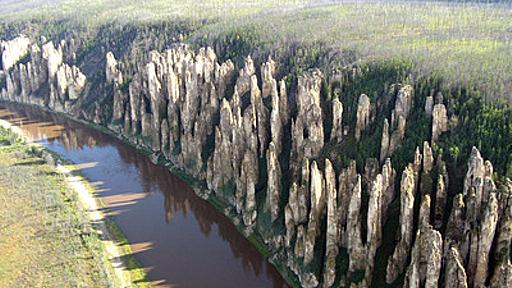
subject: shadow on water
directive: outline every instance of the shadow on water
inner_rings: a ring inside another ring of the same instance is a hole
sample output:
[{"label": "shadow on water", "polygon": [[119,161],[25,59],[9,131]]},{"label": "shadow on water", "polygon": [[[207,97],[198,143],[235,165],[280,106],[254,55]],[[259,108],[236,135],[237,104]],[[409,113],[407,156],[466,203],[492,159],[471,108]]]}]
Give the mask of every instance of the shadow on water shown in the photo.
[{"label": "shadow on water", "polygon": [[76,164],[81,173],[88,178],[96,190],[97,195],[107,206],[106,210],[125,234],[136,258],[141,262],[153,284],[162,287],[287,287],[280,275],[238,231],[228,218],[214,208],[206,201],[196,196],[190,187],[163,167],[154,164],[146,157],[140,154],[133,148],[112,137],[60,116],[48,113],[32,107],[18,105],[2,104],[0,108],[0,118],[20,127],[31,136],[33,141],[41,144]]}]

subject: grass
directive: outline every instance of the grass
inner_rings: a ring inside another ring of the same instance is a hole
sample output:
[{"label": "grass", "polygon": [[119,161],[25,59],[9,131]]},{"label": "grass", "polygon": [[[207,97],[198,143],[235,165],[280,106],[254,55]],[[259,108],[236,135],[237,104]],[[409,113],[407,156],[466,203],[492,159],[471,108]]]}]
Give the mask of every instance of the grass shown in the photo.
[{"label": "grass", "polygon": [[132,251],[128,241],[125,235],[115,223],[112,219],[107,219],[106,223],[110,233],[116,241],[116,245],[120,248],[123,255],[122,257],[125,264],[127,272],[130,274],[130,278],[135,287],[150,287],[149,281],[148,281],[146,273],[139,263],[136,258],[132,256]]},{"label": "grass", "polygon": [[115,276],[109,258],[112,254],[106,251],[111,240],[119,251],[120,257],[126,267],[122,272],[123,278],[128,279],[133,287],[150,287],[145,271],[134,257],[130,246],[124,234],[111,219],[104,219],[111,239],[103,239],[98,233],[94,224],[88,219],[87,212],[82,204],[78,202],[75,191],[68,186],[64,174],[57,172],[55,167],[45,163],[43,153],[47,153],[64,164],[66,169],[76,176],[91,194],[95,194],[94,188],[81,176],[75,166],[59,158],[56,154],[41,147],[25,143],[23,139],[13,131],[0,127],[0,196],[3,204],[0,204],[0,249],[7,252],[0,260],[0,287],[117,287],[121,285],[119,275]]},{"label": "grass", "polygon": [[101,241],[86,217],[86,212],[80,209],[72,192],[66,187],[63,175],[55,172],[55,168],[47,164],[40,158],[30,153],[30,147],[19,140],[11,141],[17,137],[3,129],[0,132],[1,145],[0,150],[0,219],[0,249],[2,253],[0,260],[0,287],[112,287],[108,271],[105,267]]}]

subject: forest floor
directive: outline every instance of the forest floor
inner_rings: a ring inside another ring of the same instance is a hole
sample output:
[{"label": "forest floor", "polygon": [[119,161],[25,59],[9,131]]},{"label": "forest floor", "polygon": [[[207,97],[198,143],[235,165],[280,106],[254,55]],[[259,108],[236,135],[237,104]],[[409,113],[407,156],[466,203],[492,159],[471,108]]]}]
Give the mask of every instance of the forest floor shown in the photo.
[{"label": "forest floor", "polygon": [[15,132],[0,126],[0,252],[0,287],[143,287],[148,286],[144,273],[129,256],[130,252],[125,240],[120,232],[111,221],[104,218],[101,212],[100,205],[93,196],[91,189],[84,179],[72,172],[72,166],[54,165],[55,161],[49,152],[32,144],[28,144]]}]

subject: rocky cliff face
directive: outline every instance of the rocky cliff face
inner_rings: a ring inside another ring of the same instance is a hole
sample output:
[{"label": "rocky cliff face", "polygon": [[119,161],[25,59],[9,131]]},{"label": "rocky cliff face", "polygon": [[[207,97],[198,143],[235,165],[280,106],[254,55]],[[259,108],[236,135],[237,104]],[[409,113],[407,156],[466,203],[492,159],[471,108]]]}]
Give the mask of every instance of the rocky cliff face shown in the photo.
[{"label": "rocky cliff face", "polygon": [[413,106],[414,91],[412,86],[406,85],[397,92],[394,108],[391,113],[390,122],[386,117],[384,120],[381,142],[380,158],[382,162],[387,157],[393,154],[393,153],[402,143],[404,139],[407,119]]},{"label": "rocky cliff face", "polygon": [[[86,77],[77,67],[64,63],[64,56],[66,43],[63,41],[56,46],[51,42],[46,43],[41,47],[35,44],[30,46],[26,39],[15,38],[17,39],[7,42],[6,47],[11,47],[3,51],[2,57],[11,60],[3,63],[10,63],[11,69],[5,72],[6,85],[1,92],[0,99],[30,104],[47,107],[53,110],[60,112],[76,113],[72,108],[75,103],[79,100],[85,88],[87,81]],[[26,49],[30,54],[30,60],[25,64],[21,63],[17,64],[13,63],[17,56],[21,55],[11,52],[12,46],[16,47],[23,44],[31,47]],[[14,40],[14,44],[10,43]]]},{"label": "rocky cliff face", "polygon": [[24,56],[29,52],[30,48],[30,39],[23,35],[20,36],[11,40],[7,41],[0,41],[1,66],[2,70],[6,73]]},{"label": "rocky cliff face", "polygon": [[[396,84],[389,94],[390,113],[374,121],[382,100],[369,97],[373,91],[360,95],[353,107],[347,107],[337,98],[326,104],[322,96],[326,83],[324,74],[318,69],[309,70],[298,77],[293,89],[287,89],[285,79],[277,79],[277,63],[270,59],[260,65],[248,56],[239,71],[231,60],[220,62],[212,48],[203,48],[196,51],[185,45],[177,45],[163,52],[151,51],[148,63],[139,63],[135,73],[129,75],[111,52],[105,54],[104,85],[111,90],[112,103],[108,110],[97,103],[89,114],[79,110],[91,85],[79,68],[65,62],[68,44],[50,42],[41,47],[30,45],[30,61],[9,66],[5,73],[6,84],[0,97],[4,100],[32,104],[71,114],[106,126],[134,144],[154,150],[156,158],[166,158],[199,181],[204,189],[198,192],[204,199],[215,199],[246,235],[257,234],[272,254],[271,261],[284,265],[303,287],[369,287],[383,284],[375,275],[383,271],[387,283],[407,287],[502,287],[511,286],[512,209],[509,200],[512,194],[512,184],[498,186],[494,183],[492,163],[484,160],[476,148],[472,150],[463,186],[449,190],[450,176],[441,155],[436,155],[432,148],[442,134],[448,131],[448,113],[441,97],[427,99],[421,109],[432,121],[430,141],[417,148],[411,162],[403,168],[393,167],[391,158],[407,137],[406,126],[416,102],[414,86]],[[327,152],[331,144],[364,143],[366,134],[384,123],[376,158],[367,158],[361,168],[353,160],[343,165]],[[385,242],[392,242],[390,256],[382,259]],[[351,123],[345,123],[344,110],[355,112]],[[16,59],[9,49],[2,50],[2,58]],[[397,228],[387,228],[394,218],[399,220]]]}]

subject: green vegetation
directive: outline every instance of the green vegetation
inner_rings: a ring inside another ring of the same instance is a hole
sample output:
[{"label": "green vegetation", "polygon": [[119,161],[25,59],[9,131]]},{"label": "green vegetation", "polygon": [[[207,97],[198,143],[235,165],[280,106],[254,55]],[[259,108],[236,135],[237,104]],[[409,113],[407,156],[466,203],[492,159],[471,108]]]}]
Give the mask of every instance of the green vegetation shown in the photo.
[{"label": "green vegetation", "polygon": [[86,216],[87,212],[78,206],[75,194],[65,185],[64,176],[55,172],[55,168],[47,164],[32,152],[32,148],[26,144],[14,133],[0,128],[0,200],[0,223],[2,238],[0,245],[2,256],[0,260],[0,287],[111,287],[110,272],[104,268],[108,260],[103,252],[102,242]]},{"label": "green vegetation", "polygon": [[[0,34],[9,39],[22,32],[37,40],[41,34],[50,40],[73,39],[76,44],[76,59],[65,59],[69,63],[79,66],[92,86],[84,103],[100,104],[107,119],[112,113],[113,87],[105,87],[103,63],[106,51],[113,51],[127,80],[119,88],[126,93],[134,73],[149,59],[151,50],[163,50],[181,41],[197,48],[212,46],[221,61],[232,59],[239,69],[245,56],[250,55],[258,65],[270,55],[277,61],[278,79],[285,79],[292,103],[298,77],[311,68],[319,68],[325,76],[322,91],[322,106],[325,113],[324,125],[327,138],[331,126],[330,101],[337,96],[344,105],[343,123],[353,129],[359,94],[366,93],[377,109],[373,122],[364,132],[362,141],[356,142],[351,130],[341,143],[327,143],[318,160],[330,157],[337,171],[355,159],[360,172],[368,158],[379,158],[383,119],[389,117],[394,104],[392,84],[410,84],[414,86],[414,106],[407,121],[405,139],[392,156],[393,167],[400,173],[405,165],[412,161],[416,147],[431,139],[431,118],[424,113],[425,97],[441,92],[450,117],[450,131],[443,134],[433,149],[445,161],[450,175],[449,190],[451,194],[460,191],[471,147],[475,146],[493,163],[497,178],[512,177],[512,111],[509,103],[512,99],[512,20],[512,5],[506,3],[490,4],[477,1],[445,2],[396,1],[383,3],[336,3],[332,1],[254,0],[232,1],[170,1],[100,0],[91,1],[56,0],[44,5],[39,0],[28,6],[16,2],[4,5],[0,15]],[[259,235],[254,234],[249,239],[267,255],[259,238],[265,233],[284,229],[278,224],[273,226],[263,207],[266,181],[265,159],[260,159],[260,180],[257,189]],[[284,192],[290,185],[288,172],[290,138],[283,140],[284,153],[280,160],[284,173],[282,181]],[[215,142],[211,134],[202,151],[203,164],[211,156]],[[226,198],[234,193],[234,182],[229,182],[218,192]],[[221,211],[227,206],[221,199],[211,198],[211,202]],[[362,271],[349,275],[350,281],[359,282],[363,276]],[[388,256],[395,242],[390,235],[385,248]],[[314,271],[321,269],[321,259],[316,258],[310,269]],[[341,267],[347,266],[346,257],[339,256],[337,260]],[[398,215],[397,201],[393,203],[390,215]],[[178,141],[172,155],[179,155],[181,148]],[[283,192],[282,203],[287,203],[288,194]],[[84,109],[89,113],[95,105],[88,105]],[[188,182],[202,185],[188,176]],[[378,270],[376,278],[383,276],[383,271]],[[398,223],[390,223],[393,232]],[[144,138],[144,143],[151,144],[151,139]],[[228,90],[226,96],[231,97],[232,91]],[[427,184],[423,189],[432,190]],[[369,195],[362,195],[365,202]]]},{"label": "green vegetation", "polygon": [[[179,42],[188,43],[197,48],[207,45],[213,46],[221,60],[233,59],[239,68],[245,56],[250,54],[258,64],[271,55],[278,64],[278,77],[286,80],[289,91],[294,91],[298,76],[312,68],[320,68],[327,78],[323,90],[324,108],[329,107],[329,100],[339,96],[344,105],[344,124],[354,123],[357,100],[361,93],[367,94],[373,101],[387,102],[384,96],[392,83],[407,83],[415,85],[417,105],[407,125],[406,141],[395,153],[393,163],[399,168],[412,159],[414,148],[430,137],[430,121],[421,113],[424,99],[432,90],[441,91],[445,97],[450,115],[456,115],[459,119],[451,133],[444,136],[436,149],[444,154],[452,164],[464,163],[472,145],[477,146],[495,165],[499,174],[510,176],[512,172],[509,123],[510,112],[508,104],[512,91],[512,42],[508,35],[512,27],[512,11],[507,3],[490,4],[477,1],[437,2],[341,3],[310,1],[158,1],[102,1],[57,0],[42,6],[37,0],[33,6],[22,7],[18,4],[8,4],[0,14],[6,15],[0,22],[0,30],[7,39],[23,32],[37,40],[41,34],[52,40],[74,39],[77,46],[77,58],[66,60],[79,66],[88,77],[92,88],[85,103],[99,103],[107,119],[111,113],[113,92],[111,87],[103,86],[104,71],[98,63],[104,61],[105,51],[113,51],[120,62],[127,81],[120,88],[126,92],[131,78],[140,64],[147,61],[151,50],[163,50]],[[328,145],[323,155],[339,154],[334,159],[338,167],[347,165],[350,159],[356,159],[360,168],[367,157],[378,157],[383,118],[388,116],[392,107],[388,104],[380,107],[372,127],[365,132],[366,141],[356,144],[353,138],[346,139],[341,145]],[[202,156],[206,158],[215,144],[210,141]],[[333,71],[342,77],[342,82],[332,81]],[[329,108],[326,112],[325,127],[329,130]],[[90,113],[95,105],[85,105],[84,110]],[[361,72],[354,76],[350,74],[354,67]],[[495,140],[504,145],[493,145]]]},{"label": "green vegetation", "polygon": [[[120,47],[126,47],[125,43],[133,44],[134,49],[155,49],[160,50],[181,39],[192,44],[208,44],[227,52],[218,54],[233,58],[257,53],[263,57],[295,45],[303,47],[312,46],[339,51],[342,59],[330,59],[334,61],[371,61],[396,57],[416,61],[415,72],[425,76],[434,73],[446,77],[445,85],[477,83],[483,92],[483,99],[510,99],[512,72],[510,57],[512,50],[511,39],[507,36],[512,28],[512,11],[508,3],[489,4],[478,1],[432,2],[396,1],[388,3],[337,3],[333,1],[291,0],[269,1],[220,1],[216,0],[198,1],[165,1],[159,0],[145,1],[97,0],[93,1],[58,0],[54,1],[36,1],[31,5],[16,3],[2,5],[0,30],[7,37],[23,32],[37,40],[41,34],[57,41],[69,34],[80,35],[84,46],[98,52],[95,41],[104,41],[115,54],[124,54]],[[106,31],[116,32],[106,37]],[[137,38],[144,31],[145,38]]]},{"label": "green vegetation", "polygon": [[[104,219],[109,235],[109,240],[98,234],[97,226],[87,217],[87,211],[77,197],[77,192],[68,186],[65,175],[58,173],[52,164],[47,164],[48,155],[64,163],[73,176],[80,178],[82,183],[91,194],[95,193],[94,189],[79,173],[76,167],[59,158],[56,154],[41,147],[25,143],[23,138],[11,130],[0,127],[0,194],[3,203],[0,207],[0,227],[7,237],[0,244],[1,251],[9,251],[0,261],[0,287],[63,287],[116,287],[123,284],[118,281],[130,281],[134,287],[149,287],[146,273],[134,257],[130,245],[122,232],[111,219]],[[126,269],[115,272],[111,262],[113,244],[117,247],[121,261],[126,265]]]},{"label": "green vegetation", "polygon": [[146,273],[137,260],[132,254],[132,250],[130,245],[126,237],[120,229],[113,220],[107,218],[106,222],[108,230],[116,241],[116,246],[118,246],[123,253],[122,260],[126,267],[125,273],[127,273],[130,275],[130,279],[134,287],[139,287],[141,288],[150,287],[150,284],[147,278],[147,274]]}]

